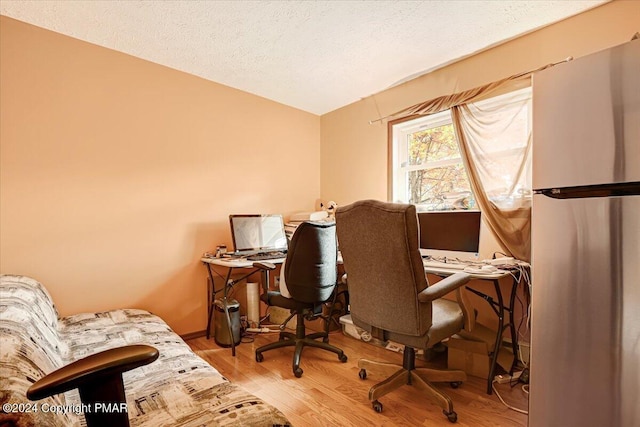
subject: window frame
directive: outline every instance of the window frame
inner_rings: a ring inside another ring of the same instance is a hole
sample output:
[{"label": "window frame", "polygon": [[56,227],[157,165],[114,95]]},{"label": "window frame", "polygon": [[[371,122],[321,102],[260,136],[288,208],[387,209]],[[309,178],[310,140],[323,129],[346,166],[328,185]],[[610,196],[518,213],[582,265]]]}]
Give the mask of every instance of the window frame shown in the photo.
[{"label": "window frame", "polygon": [[[388,126],[388,166],[387,199],[391,201],[402,200],[403,203],[408,203],[406,199],[407,191],[405,182],[402,199],[396,195],[401,193],[395,179],[401,174],[411,171],[451,165],[461,163],[466,172],[466,167],[461,155],[455,158],[429,162],[425,165],[414,165],[401,168],[397,166],[401,165],[399,158],[401,153],[406,156],[407,135],[421,130],[433,128],[449,124],[453,126],[450,109],[428,115],[413,115],[389,121]],[[500,101],[502,97],[508,94],[514,96],[513,102],[518,102],[528,97],[529,101],[527,120],[527,127],[530,132],[532,128],[532,86],[525,86],[484,98],[476,102],[480,107],[490,108]],[[508,156],[523,149],[518,146],[497,151],[491,154],[502,156]],[[405,149],[401,150],[397,141],[404,138]],[[415,125],[407,125],[402,129],[403,123],[415,121]],[[470,210],[479,210],[477,203]],[[401,131],[396,135],[396,127],[400,127]],[[473,190],[470,184],[470,189],[473,195]],[[416,205],[420,211],[421,205]]]},{"label": "window frame", "polygon": [[[416,165],[410,165],[398,168],[396,166],[401,165],[399,157],[405,157],[404,160],[409,161],[406,157],[407,149],[402,150],[396,141],[402,139],[405,147],[407,136],[418,131],[448,125],[453,125],[450,110],[448,109],[440,112],[428,115],[415,115],[409,116],[395,120],[389,122],[388,131],[388,201],[395,201],[402,200],[398,197],[393,197],[398,193],[403,192],[402,203],[410,203],[404,199],[407,190],[405,182],[402,189],[398,189],[396,183],[396,177],[411,171],[418,170],[424,170],[439,167],[460,164],[464,167],[464,163],[460,154],[454,158],[433,161],[426,164]],[[415,121],[415,125],[408,125],[401,130],[397,136],[395,127],[411,121]],[[423,205],[416,204],[419,210],[426,210],[419,208]],[[479,210],[475,207],[468,210]]]}]

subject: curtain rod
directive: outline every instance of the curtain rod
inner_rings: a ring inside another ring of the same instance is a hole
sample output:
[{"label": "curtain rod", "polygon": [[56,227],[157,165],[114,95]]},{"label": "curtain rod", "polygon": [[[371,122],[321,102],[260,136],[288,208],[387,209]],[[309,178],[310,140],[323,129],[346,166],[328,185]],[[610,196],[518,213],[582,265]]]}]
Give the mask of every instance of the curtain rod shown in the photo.
[{"label": "curtain rod", "polygon": [[524,77],[562,63],[568,62],[574,59],[571,55],[563,60],[553,63],[548,64],[539,68],[532,70],[513,75],[504,79],[496,81],[474,88],[470,90],[451,95],[446,95],[432,99],[432,100],[419,103],[383,117],[369,121],[370,125],[377,122],[382,121],[408,111],[417,107],[437,100],[443,98],[447,98],[455,96],[465,92],[477,92],[488,86]]}]

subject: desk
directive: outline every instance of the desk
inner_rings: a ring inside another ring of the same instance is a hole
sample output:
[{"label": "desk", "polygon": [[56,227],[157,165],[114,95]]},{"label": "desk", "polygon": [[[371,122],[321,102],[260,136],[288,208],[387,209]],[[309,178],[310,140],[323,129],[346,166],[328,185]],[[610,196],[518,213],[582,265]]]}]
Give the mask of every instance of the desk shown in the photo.
[{"label": "desk", "polygon": [[[233,335],[231,321],[227,303],[228,291],[231,287],[252,275],[263,270],[254,267],[254,262],[262,262],[260,261],[251,261],[244,258],[214,258],[204,257],[200,260],[206,266],[210,281],[207,287],[208,320],[206,332],[206,338],[209,339],[210,335],[211,322],[214,309],[215,296],[219,292],[223,292],[223,297],[221,300],[223,306],[231,340],[232,355],[235,356],[235,342]],[[231,280],[232,272],[236,269],[251,269],[255,268],[236,280]],[[214,273],[225,280],[222,289],[216,290],[214,287]],[[225,276],[220,274],[212,268],[213,264],[228,269]],[[262,261],[276,264],[282,264],[286,258],[279,258],[277,259],[266,260]],[[266,273],[262,280],[268,280]],[[268,283],[263,284],[263,286],[268,286]]]},{"label": "desk", "polygon": [[[519,270],[510,271],[498,270],[497,271],[488,273],[468,273],[472,279],[489,281],[493,283],[498,301],[496,302],[493,297],[471,288],[468,286],[464,287],[471,292],[479,296],[489,303],[491,307],[498,317],[498,328],[490,363],[489,376],[487,386],[487,394],[492,394],[492,383],[495,376],[495,372],[498,356],[503,334],[506,328],[510,328],[513,354],[513,361],[508,373],[512,375],[517,363],[518,347],[518,338],[514,318],[514,309],[517,287],[521,279],[521,274]],[[439,267],[430,267],[425,265],[425,272],[443,277],[445,277],[465,270],[443,268]],[[499,285],[499,280],[508,277],[512,277],[512,284],[509,299],[509,304],[505,305],[501,289]],[[509,322],[505,325],[504,315],[506,311],[509,315]]]}]

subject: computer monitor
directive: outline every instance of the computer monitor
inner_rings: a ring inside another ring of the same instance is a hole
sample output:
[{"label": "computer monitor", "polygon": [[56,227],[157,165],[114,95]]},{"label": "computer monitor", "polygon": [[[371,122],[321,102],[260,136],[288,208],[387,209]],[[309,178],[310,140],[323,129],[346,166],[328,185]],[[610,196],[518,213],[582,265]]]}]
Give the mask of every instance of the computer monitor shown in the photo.
[{"label": "computer monitor", "polygon": [[240,215],[232,214],[229,217],[233,243],[235,253],[248,254],[273,251],[287,251],[287,239],[285,233],[283,219],[281,215],[273,214],[244,214]]},{"label": "computer monitor", "polygon": [[457,258],[467,260],[478,259],[481,222],[481,211],[448,211],[432,212],[418,212],[418,219],[420,227],[420,245],[422,256],[426,255],[436,258]]}]

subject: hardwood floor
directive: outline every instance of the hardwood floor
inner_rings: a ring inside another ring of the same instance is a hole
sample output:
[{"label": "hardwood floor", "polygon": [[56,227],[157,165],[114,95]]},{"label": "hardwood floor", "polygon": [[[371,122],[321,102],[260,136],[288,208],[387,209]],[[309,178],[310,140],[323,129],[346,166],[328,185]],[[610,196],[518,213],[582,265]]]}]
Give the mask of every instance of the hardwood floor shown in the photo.
[{"label": "hardwood floor", "polygon": [[[220,348],[213,339],[198,338],[187,341],[193,350],[217,369],[228,379],[278,408],[287,416],[294,426],[300,427],[351,426],[451,426],[439,407],[413,386],[403,386],[380,399],[384,407],[382,413],[375,413],[368,399],[368,388],[382,379],[369,375],[366,380],[361,380],[358,375],[357,361],[361,358],[391,362],[401,364],[402,355],[343,335],[341,331],[331,332],[330,343],[342,349],[350,359],[345,363],[339,362],[335,354],[313,348],[305,348],[302,357],[301,368],[305,371],[300,379],[293,375],[291,368],[293,348],[277,349],[263,353],[264,361],[258,364],[255,360],[255,348],[278,339],[276,334],[257,334],[252,342],[245,338],[236,349],[237,356],[232,358],[230,348]],[[457,426],[481,427],[509,426],[527,426],[527,416],[509,409],[495,396],[485,394],[486,381],[472,376],[457,389],[453,389],[447,384],[438,384],[451,398],[458,416]],[[527,396],[519,384],[512,388],[507,384],[495,385],[505,401],[510,405],[523,409],[527,408]],[[418,366],[428,365],[438,367],[446,366],[446,356],[442,355],[432,362],[417,361]]]}]

